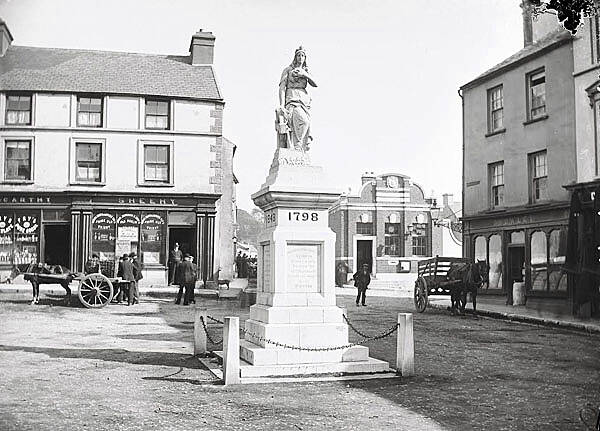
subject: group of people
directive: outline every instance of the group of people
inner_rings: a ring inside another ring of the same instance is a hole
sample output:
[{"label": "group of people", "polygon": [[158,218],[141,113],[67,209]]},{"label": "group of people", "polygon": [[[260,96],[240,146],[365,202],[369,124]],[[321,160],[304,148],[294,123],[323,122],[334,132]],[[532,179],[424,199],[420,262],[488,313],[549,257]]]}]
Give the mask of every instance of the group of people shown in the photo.
[{"label": "group of people", "polygon": [[256,265],[257,259],[254,257],[250,257],[246,254],[239,251],[236,257],[235,261],[237,276],[237,278],[250,278],[255,277]]},{"label": "group of people", "polygon": [[[138,283],[143,277],[142,271],[143,267],[142,263],[138,260],[135,251],[128,254],[123,254],[119,259],[117,277],[125,281],[116,284],[118,292],[114,297],[116,303],[120,303],[127,299],[127,305],[139,304],[139,294]],[[86,275],[93,273],[102,273],[98,255],[94,253],[89,261],[85,263],[84,271]]]},{"label": "group of people", "polygon": [[171,250],[169,257],[169,285],[175,284],[180,286],[175,303],[180,304],[183,295],[183,305],[188,305],[195,302],[194,290],[198,274],[197,265],[193,263],[194,257],[188,253],[183,253],[179,248],[179,244],[175,242],[173,250]]}]

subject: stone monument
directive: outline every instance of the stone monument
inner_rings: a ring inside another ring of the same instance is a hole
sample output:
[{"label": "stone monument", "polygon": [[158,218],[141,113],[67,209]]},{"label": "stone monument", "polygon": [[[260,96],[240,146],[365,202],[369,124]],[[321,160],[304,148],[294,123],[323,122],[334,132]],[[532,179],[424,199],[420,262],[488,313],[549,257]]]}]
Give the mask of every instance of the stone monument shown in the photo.
[{"label": "stone monument", "polygon": [[307,90],[308,85],[316,87],[316,81],[306,68],[306,51],[301,47],[296,50],[292,64],[284,69],[279,86],[280,107],[276,111],[277,146],[268,176],[258,192],[252,195],[253,202],[265,213],[265,231],[259,239],[256,305],[250,307],[250,316],[245,325],[245,339],[239,344],[242,361],[240,368],[241,377],[275,376],[330,373],[368,373],[389,371],[389,363],[369,358],[367,346],[354,346],[341,349],[335,347],[348,345],[348,327],[343,318],[343,312],[336,304],[334,271],[335,263],[335,234],[328,226],[328,207],[339,198],[339,193],[330,187],[323,168],[312,164],[308,152],[312,137],[310,131],[310,97]]}]

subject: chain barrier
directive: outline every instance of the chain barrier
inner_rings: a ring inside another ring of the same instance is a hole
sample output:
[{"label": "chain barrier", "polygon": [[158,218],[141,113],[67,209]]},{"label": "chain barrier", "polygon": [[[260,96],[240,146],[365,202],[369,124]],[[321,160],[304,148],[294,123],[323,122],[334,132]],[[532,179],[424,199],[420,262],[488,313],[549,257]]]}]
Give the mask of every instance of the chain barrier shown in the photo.
[{"label": "chain barrier", "polygon": [[[209,333],[203,316],[200,316],[200,319],[207,338],[209,342],[215,345],[221,344],[223,341],[223,339],[217,341],[212,338]],[[212,320],[217,320],[215,319],[214,319],[209,316],[207,316],[208,318]]]},{"label": "chain barrier", "polygon": [[[388,329],[377,335],[367,335],[357,330],[348,320],[344,315],[344,319],[347,323],[362,339],[355,343],[349,343],[341,346],[325,347],[304,347],[277,342],[258,335],[240,326],[240,332],[241,332],[256,340],[279,347],[295,350],[316,352],[329,351],[333,351],[345,349],[355,346],[361,345],[369,341],[379,340],[390,336],[397,331],[399,325],[396,323]],[[208,340],[213,344],[220,344],[223,340],[217,342],[209,335],[207,327],[203,317],[201,315],[201,321]],[[207,316],[208,319],[216,323],[222,324],[225,323],[208,315]]]}]

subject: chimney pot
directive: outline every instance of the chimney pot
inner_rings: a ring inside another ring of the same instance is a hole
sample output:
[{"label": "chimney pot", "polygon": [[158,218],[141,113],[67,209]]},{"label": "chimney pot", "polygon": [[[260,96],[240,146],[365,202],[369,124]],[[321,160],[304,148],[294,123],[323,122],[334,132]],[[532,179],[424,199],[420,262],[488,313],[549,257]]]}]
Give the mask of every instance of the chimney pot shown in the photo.
[{"label": "chimney pot", "polygon": [[5,21],[0,18],[0,56],[4,56],[8,48],[12,44],[13,38],[11,34]]},{"label": "chimney pot", "polygon": [[530,0],[522,0],[520,7],[522,8],[523,22],[523,27],[524,47],[530,46],[533,42],[533,31],[532,14],[533,6]]},{"label": "chimney pot", "polygon": [[189,50],[190,52],[191,61],[192,65],[204,65],[213,63],[214,53],[215,36],[210,32],[204,31],[201,29],[192,36]]}]

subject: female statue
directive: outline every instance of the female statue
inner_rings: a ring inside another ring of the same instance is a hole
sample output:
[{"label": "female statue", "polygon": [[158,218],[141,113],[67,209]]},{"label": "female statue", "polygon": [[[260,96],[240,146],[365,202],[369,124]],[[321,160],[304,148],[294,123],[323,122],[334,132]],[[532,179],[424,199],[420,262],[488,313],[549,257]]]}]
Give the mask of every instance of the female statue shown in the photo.
[{"label": "female statue", "polygon": [[307,151],[312,140],[310,132],[310,112],[311,98],[307,91],[307,84],[317,88],[315,80],[309,73],[306,62],[306,54],[303,48],[299,47],[295,52],[294,59],[290,65],[283,70],[279,86],[279,97],[280,107],[277,114],[278,120],[278,133],[287,135],[287,143],[279,146],[284,146],[298,150]]}]

